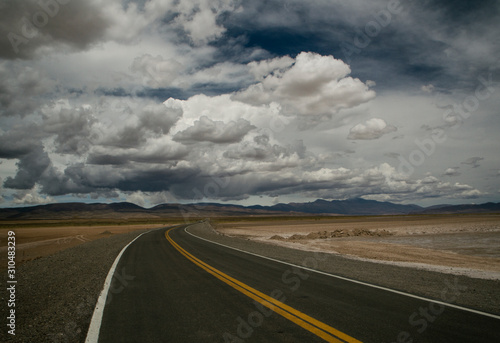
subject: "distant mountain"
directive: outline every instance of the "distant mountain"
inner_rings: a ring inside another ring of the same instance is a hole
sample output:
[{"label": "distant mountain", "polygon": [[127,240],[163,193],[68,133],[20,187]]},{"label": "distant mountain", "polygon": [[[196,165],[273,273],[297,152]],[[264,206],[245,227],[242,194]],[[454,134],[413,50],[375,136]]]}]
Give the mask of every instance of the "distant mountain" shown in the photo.
[{"label": "distant mountain", "polygon": [[476,204],[452,205],[434,206],[430,208],[427,208],[419,212],[421,214],[449,214],[472,213],[500,213],[500,203],[488,202],[490,203]]},{"label": "distant mountain", "polygon": [[317,200],[313,202],[305,203],[299,203],[279,204],[268,207],[256,206],[250,208],[267,208],[275,211],[290,212],[296,212],[316,214],[330,214],[353,215],[372,215],[395,214],[407,214],[411,212],[415,212],[423,209],[422,207],[415,205],[400,205],[387,202],[382,202],[357,198],[356,199],[340,200],[327,201],[325,200]]},{"label": "distant mountain", "polygon": [[24,207],[0,209],[0,219],[51,219],[96,218],[105,218],[124,217],[129,218],[133,217],[144,216],[146,210],[143,208],[134,204],[125,202],[108,204],[98,203],[89,204],[72,202],[73,203],[61,203]]},{"label": "distant mountain", "polygon": [[110,204],[96,203],[92,204],[80,203],[66,203],[42,205],[26,207],[8,208],[0,209],[0,220],[31,220],[52,219],[56,220],[73,219],[125,219],[140,218],[147,219],[170,218],[194,218],[216,216],[257,215],[275,215],[284,213],[270,210],[256,210],[238,205],[230,205],[214,203],[180,204],[163,204],[147,209],[131,203],[123,202]]},{"label": "distant mountain", "polygon": [[500,213],[500,203],[496,203],[453,205],[438,205],[425,208],[415,205],[404,205],[357,198],[355,199],[326,201],[320,200],[304,203],[282,203],[271,206],[245,206],[229,204],[211,203],[179,204],[163,204],[147,209],[134,204],[125,202],[108,204],[98,203],[91,204],[81,203],[62,203],[25,207],[0,209],[0,219],[6,220],[31,219],[126,219],[136,218],[151,219],[180,217],[187,218],[195,218],[215,216],[243,216],[266,215],[387,215],[410,214],[427,214],[480,213]]}]

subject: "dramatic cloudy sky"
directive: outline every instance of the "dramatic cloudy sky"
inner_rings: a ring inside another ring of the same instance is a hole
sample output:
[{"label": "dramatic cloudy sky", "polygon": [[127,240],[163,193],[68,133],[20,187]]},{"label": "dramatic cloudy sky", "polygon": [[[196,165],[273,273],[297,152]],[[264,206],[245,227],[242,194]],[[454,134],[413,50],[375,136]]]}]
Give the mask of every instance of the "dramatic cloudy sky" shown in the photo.
[{"label": "dramatic cloudy sky", "polygon": [[467,0],[314,0],[188,0],[0,0],[0,207],[71,201],[100,202],[130,201],[146,207],[166,202],[216,201],[243,204],[267,204],[356,197],[422,205],[500,201],[500,2],[496,0],[471,1]]}]

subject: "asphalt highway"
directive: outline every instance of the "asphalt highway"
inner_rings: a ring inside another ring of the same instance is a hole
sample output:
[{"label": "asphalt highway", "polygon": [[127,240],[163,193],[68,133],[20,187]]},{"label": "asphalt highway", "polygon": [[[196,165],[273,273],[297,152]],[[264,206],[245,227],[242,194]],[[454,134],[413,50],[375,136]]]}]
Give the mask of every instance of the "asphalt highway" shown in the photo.
[{"label": "asphalt highway", "polygon": [[[326,342],[396,342],[400,343],[421,342],[500,342],[499,319],[353,282],[280,263],[201,240],[185,232],[184,227],[156,230],[140,237],[126,249],[117,265],[102,318],[98,342]],[[460,286],[450,279],[442,293],[442,297],[451,301],[460,294]]]}]

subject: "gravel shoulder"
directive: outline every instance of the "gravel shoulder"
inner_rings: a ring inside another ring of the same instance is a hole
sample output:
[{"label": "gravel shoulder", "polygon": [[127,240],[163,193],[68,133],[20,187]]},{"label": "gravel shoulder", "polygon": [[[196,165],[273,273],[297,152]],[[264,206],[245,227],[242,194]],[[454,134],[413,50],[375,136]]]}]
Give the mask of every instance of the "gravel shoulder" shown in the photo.
[{"label": "gravel shoulder", "polygon": [[[16,336],[9,335],[5,328],[7,313],[7,287],[2,287],[1,296],[0,317],[3,318],[0,334],[0,342],[30,342],[37,343],[50,342],[54,343],[65,342],[84,342],[96,302],[103,287],[104,281],[110,268],[121,249],[136,237],[147,230],[140,230],[133,232],[102,238],[60,251],[52,255],[26,262],[16,268],[16,331]],[[5,280],[6,276],[1,279]]]}]

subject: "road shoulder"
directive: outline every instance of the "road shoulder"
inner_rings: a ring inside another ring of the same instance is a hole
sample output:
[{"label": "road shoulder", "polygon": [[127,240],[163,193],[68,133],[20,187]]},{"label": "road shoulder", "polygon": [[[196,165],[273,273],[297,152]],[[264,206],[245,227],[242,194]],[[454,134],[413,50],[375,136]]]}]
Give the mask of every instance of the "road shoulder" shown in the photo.
[{"label": "road shoulder", "polygon": [[[18,281],[17,285],[16,318],[16,336],[7,335],[6,330],[0,330],[0,342],[49,342],[53,343],[66,342],[84,342],[94,308],[108,272],[116,257],[123,247],[145,230],[140,230],[133,232],[115,235],[89,242],[34,260],[23,263],[16,271]],[[1,314],[3,318],[7,317],[6,306],[1,306]],[[2,299],[7,296],[4,288]]]}]

